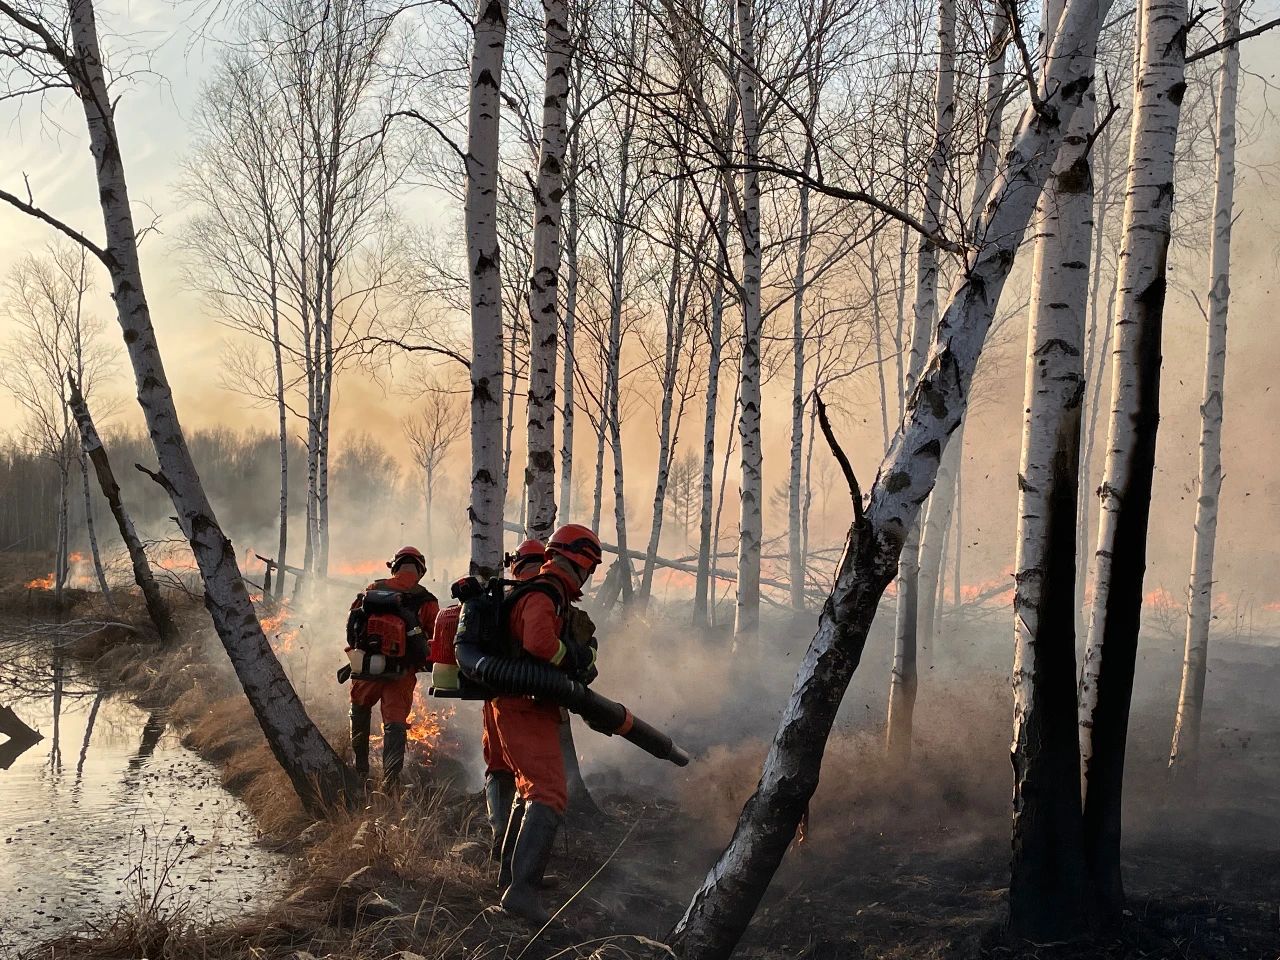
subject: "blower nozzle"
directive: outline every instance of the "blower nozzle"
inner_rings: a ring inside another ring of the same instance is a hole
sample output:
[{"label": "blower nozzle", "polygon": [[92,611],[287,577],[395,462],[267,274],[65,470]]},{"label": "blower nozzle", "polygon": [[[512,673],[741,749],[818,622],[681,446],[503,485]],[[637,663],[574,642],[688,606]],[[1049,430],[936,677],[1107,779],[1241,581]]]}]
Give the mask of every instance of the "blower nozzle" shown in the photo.
[{"label": "blower nozzle", "polygon": [[458,665],[462,674],[498,695],[542,697],[561,706],[582,718],[592,729],[609,736],[620,736],[654,756],[682,767],[689,763],[690,756],[668,736],[632,713],[626,706],[598,694],[550,664],[530,659],[512,659],[484,655],[472,644],[456,643]]}]

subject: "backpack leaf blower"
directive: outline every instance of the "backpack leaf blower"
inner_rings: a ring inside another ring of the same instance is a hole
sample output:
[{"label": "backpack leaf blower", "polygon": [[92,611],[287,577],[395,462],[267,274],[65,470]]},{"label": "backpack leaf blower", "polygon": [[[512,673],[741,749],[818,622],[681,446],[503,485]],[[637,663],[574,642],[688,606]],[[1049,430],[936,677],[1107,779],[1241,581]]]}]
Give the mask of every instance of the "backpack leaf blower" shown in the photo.
[{"label": "backpack leaf blower", "polygon": [[690,762],[689,754],[665,734],[635,715],[624,705],[598,694],[550,663],[531,658],[498,655],[490,651],[502,645],[497,639],[505,637],[509,604],[504,602],[502,581],[494,580],[463,600],[454,647],[458,669],[462,677],[481,687],[487,696],[536,696],[561,706],[581,717],[591,729],[609,736],[620,736],[656,757],[682,767]]}]

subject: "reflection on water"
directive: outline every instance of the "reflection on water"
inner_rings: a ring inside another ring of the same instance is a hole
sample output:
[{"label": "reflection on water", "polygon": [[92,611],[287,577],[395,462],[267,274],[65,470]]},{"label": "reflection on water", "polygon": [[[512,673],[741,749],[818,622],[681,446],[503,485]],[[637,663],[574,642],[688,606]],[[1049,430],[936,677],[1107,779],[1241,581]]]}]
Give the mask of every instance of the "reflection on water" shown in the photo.
[{"label": "reflection on water", "polygon": [[0,955],[8,957],[62,932],[80,928],[144,897],[189,899],[193,919],[213,919],[233,914],[241,905],[271,895],[283,877],[284,861],[259,847],[256,825],[243,805],[220,786],[216,769],[182,746],[161,713],[149,714],[72,676],[71,667],[54,656],[38,657],[29,653],[0,676],[0,706],[11,706],[22,720],[45,735],[45,739],[20,755],[8,770],[0,770]]}]

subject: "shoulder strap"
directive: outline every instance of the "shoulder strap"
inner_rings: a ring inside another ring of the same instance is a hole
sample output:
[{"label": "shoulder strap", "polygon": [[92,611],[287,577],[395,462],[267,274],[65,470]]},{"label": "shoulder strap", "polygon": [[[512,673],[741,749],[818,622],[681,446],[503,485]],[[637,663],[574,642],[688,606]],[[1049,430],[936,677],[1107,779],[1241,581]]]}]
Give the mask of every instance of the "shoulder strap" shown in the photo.
[{"label": "shoulder strap", "polygon": [[557,616],[563,616],[567,603],[567,598],[562,588],[553,578],[540,575],[525,581],[517,582],[506,595],[503,601],[503,615],[509,615],[518,600],[531,593],[540,593],[549,597],[552,601]]}]

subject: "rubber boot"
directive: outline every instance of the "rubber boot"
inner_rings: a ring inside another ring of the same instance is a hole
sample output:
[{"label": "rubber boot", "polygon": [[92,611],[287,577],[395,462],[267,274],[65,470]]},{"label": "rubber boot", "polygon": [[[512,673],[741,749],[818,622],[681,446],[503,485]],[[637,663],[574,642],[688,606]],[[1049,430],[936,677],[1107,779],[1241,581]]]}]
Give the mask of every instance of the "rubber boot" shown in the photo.
[{"label": "rubber boot", "polygon": [[485,789],[487,816],[492,831],[491,862],[500,860],[502,848],[515,797],[515,788],[514,775],[508,771],[489,771],[485,778]]},{"label": "rubber boot", "polygon": [[404,763],[407,738],[407,723],[385,723],[382,754],[383,764],[383,781],[385,789],[393,789],[399,785]]},{"label": "rubber boot", "polygon": [[548,806],[530,801],[526,806],[512,858],[512,883],[502,895],[501,906],[504,911],[538,926],[546,924],[550,918],[540,902],[539,890],[552,853],[556,836],[563,819],[561,815]]},{"label": "rubber boot", "polygon": [[367,775],[369,771],[369,749],[371,718],[372,707],[351,704],[350,717],[351,741],[355,770],[358,774]]},{"label": "rubber boot", "polygon": [[523,797],[517,795],[514,798],[500,850],[500,868],[498,878],[498,888],[500,893],[505,892],[512,882],[512,860],[523,820],[526,803]]}]

